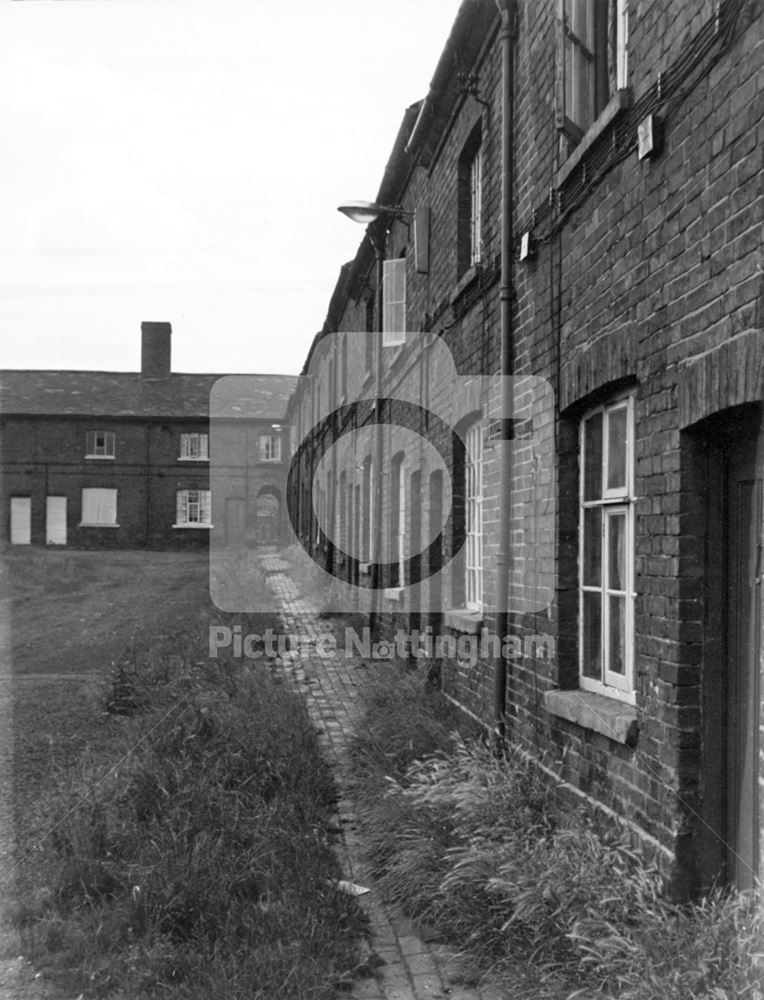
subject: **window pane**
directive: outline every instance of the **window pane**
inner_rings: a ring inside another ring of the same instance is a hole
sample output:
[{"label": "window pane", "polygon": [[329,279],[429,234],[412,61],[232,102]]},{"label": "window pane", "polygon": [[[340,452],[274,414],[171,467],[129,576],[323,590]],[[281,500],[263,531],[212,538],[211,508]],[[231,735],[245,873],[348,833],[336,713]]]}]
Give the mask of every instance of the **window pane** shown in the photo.
[{"label": "window pane", "polygon": [[584,500],[592,500],[602,498],[602,413],[600,412],[589,418],[584,425]]},{"label": "window pane", "polygon": [[609,596],[609,634],[608,638],[609,646],[609,671],[620,674],[625,674],[625,596]]},{"label": "window pane", "polygon": [[619,513],[608,516],[608,587],[612,590],[625,590],[626,526],[626,518],[624,513]]},{"label": "window pane", "polygon": [[601,660],[601,597],[600,593],[583,592],[583,657],[582,668],[584,676],[600,680],[602,679]]},{"label": "window pane", "polygon": [[627,430],[627,410],[625,406],[610,412],[608,418],[608,466],[607,489],[614,489],[625,488],[626,484]]},{"label": "window pane", "polygon": [[601,586],[601,543],[602,537],[601,520],[602,516],[601,508],[584,508],[583,568],[583,583],[587,586]]}]

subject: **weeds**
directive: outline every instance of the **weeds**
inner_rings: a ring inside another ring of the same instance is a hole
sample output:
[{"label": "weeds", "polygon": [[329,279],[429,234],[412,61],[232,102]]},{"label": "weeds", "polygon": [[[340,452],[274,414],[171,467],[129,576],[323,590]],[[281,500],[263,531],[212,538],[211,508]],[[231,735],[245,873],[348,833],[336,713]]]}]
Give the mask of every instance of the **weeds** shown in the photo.
[{"label": "weeds", "polygon": [[250,670],[232,660],[199,661],[191,637],[198,635],[198,622],[189,630],[165,637],[119,661],[101,694],[105,711],[120,714],[119,733],[106,748],[88,753],[45,808],[56,828],[47,845],[49,881],[16,910],[16,920],[31,958],[66,987],[93,997],[231,998],[300,1000],[334,996],[335,983],[351,974],[362,922],[354,901],[335,887],[341,873],[325,832],[336,791],[303,705],[264,670]]},{"label": "weeds", "polygon": [[368,794],[363,811],[370,859],[384,894],[461,946],[508,988],[515,982],[518,963],[535,971],[537,997],[571,998],[614,997],[626,1000],[762,1000],[760,964],[764,955],[764,914],[752,895],[716,892],[695,905],[674,904],[665,895],[662,877],[614,832],[596,831],[586,818],[564,805],[527,757],[512,748],[499,760],[480,740],[463,741],[448,734],[448,709],[443,701],[422,689],[421,678],[397,676],[393,683],[389,676],[375,688],[354,750],[355,766]]}]

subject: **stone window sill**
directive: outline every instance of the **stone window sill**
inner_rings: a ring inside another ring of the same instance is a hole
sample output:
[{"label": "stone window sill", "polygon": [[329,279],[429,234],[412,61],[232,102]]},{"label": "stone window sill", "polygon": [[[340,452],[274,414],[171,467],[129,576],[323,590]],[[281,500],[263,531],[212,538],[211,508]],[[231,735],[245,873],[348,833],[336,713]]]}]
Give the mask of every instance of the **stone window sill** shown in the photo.
[{"label": "stone window sill", "polygon": [[452,307],[459,298],[479,277],[482,271],[482,266],[479,264],[474,264],[462,276],[450,296],[449,303]]},{"label": "stone window sill", "polygon": [[173,529],[208,530],[214,526],[209,523],[177,523],[172,525]]},{"label": "stone window sill", "polygon": [[630,89],[626,88],[617,91],[584,135],[573,152],[557,172],[554,181],[554,187],[560,189],[587,152],[621,111],[631,106],[632,98]]},{"label": "stone window sill", "polygon": [[445,610],[444,619],[446,626],[456,631],[467,634],[476,634],[481,630],[483,616],[481,611],[464,608]]},{"label": "stone window sill", "polygon": [[80,522],[77,527],[98,528],[118,528],[121,526],[117,523],[108,523],[86,522]]},{"label": "stone window sill", "polygon": [[543,699],[546,710],[551,714],[601,734],[617,742],[633,748],[637,744],[639,728],[636,708],[625,703],[596,693],[580,690],[553,690],[545,692]]}]

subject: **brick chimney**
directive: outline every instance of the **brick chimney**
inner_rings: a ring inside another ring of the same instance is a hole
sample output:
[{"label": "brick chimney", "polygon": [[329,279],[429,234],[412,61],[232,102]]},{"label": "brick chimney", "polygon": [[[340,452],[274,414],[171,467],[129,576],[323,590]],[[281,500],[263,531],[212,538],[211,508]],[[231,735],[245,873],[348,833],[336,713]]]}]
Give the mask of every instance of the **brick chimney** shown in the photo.
[{"label": "brick chimney", "polygon": [[148,380],[164,379],[169,377],[171,370],[171,324],[167,322],[141,322],[142,341],[141,368],[141,378]]}]

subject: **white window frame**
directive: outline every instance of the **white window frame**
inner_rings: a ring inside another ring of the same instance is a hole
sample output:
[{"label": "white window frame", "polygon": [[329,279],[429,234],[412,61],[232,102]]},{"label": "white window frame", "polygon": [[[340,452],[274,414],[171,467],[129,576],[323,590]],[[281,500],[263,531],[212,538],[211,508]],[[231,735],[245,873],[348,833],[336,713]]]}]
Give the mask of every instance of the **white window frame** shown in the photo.
[{"label": "white window frame", "polygon": [[[581,689],[601,694],[633,704],[636,699],[634,675],[634,606],[635,602],[634,545],[635,498],[634,489],[634,440],[635,436],[634,393],[630,391],[586,412],[581,419],[579,434],[579,456],[579,682]],[[595,499],[585,500],[586,443],[585,434],[587,422],[598,414],[602,416],[601,495]],[[599,679],[586,675],[585,670],[595,665],[584,663],[584,597],[587,593],[600,595],[600,624]],[[623,486],[608,487],[609,467],[609,430],[612,413],[626,408],[625,482]],[[596,509],[601,511],[600,526],[601,537],[599,567],[599,585],[585,584],[585,510]],[[624,673],[612,671],[609,659],[610,597],[624,597]],[[609,520],[620,516],[625,517],[624,534],[625,557],[622,569],[624,582],[620,589],[609,587],[610,543]]]},{"label": "white window frame", "polygon": [[[597,9],[597,0],[558,0],[558,16],[560,24],[560,83],[558,124],[571,139],[580,140],[596,121],[616,91],[625,89],[628,85],[628,0],[611,0]],[[597,73],[607,76],[607,95],[597,95]],[[614,22],[614,52],[611,45],[611,18]],[[586,22],[584,30],[578,30],[578,20]],[[614,80],[610,75],[611,62],[615,69]],[[601,17],[607,17],[606,25],[602,26]]]},{"label": "white window frame", "polygon": [[281,438],[280,434],[261,434],[259,438],[259,462],[277,463],[281,461]]},{"label": "white window frame", "polygon": [[391,492],[390,503],[395,505],[396,520],[395,525],[395,535],[390,540],[390,562],[396,567],[395,578],[390,581],[390,588],[402,588],[405,584],[406,520],[407,512],[406,474],[407,468],[403,455],[398,455],[393,461],[393,474],[390,478]]},{"label": "white window frame", "polygon": [[180,436],[179,461],[192,461],[209,462],[209,435],[204,432],[182,432]]},{"label": "white window frame", "polygon": [[483,432],[482,421],[478,420],[467,429],[465,436],[464,499],[465,541],[465,607],[469,610],[482,610],[483,606]]},{"label": "white window frame", "polygon": [[374,533],[374,520],[375,498],[374,465],[372,457],[367,455],[362,464],[361,495],[361,515],[359,529],[359,535],[361,542],[361,563],[366,564],[371,564],[375,558],[374,547],[375,540]]},{"label": "white window frame", "polygon": [[211,491],[207,489],[200,489],[192,488],[177,490],[176,495],[176,520],[172,528],[183,529],[208,529],[212,527],[211,520]]},{"label": "white window frame", "polygon": [[383,261],[383,346],[388,347],[401,345],[405,343],[406,337],[406,258],[402,257]]},{"label": "white window frame", "polygon": [[483,163],[482,142],[475,151],[468,165],[469,191],[470,206],[469,211],[469,263],[471,267],[480,263],[482,259],[482,207]]},{"label": "white window frame", "polygon": [[90,430],[86,432],[86,459],[107,460],[114,460],[116,452],[116,437],[115,432],[111,431],[95,430]]},{"label": "white window frame", "polygon": [[118,490],[114,488],[106,488],[84,487],[81,492],[81,527],[105,527],[114,528],[119,527],[117,519]]}]

